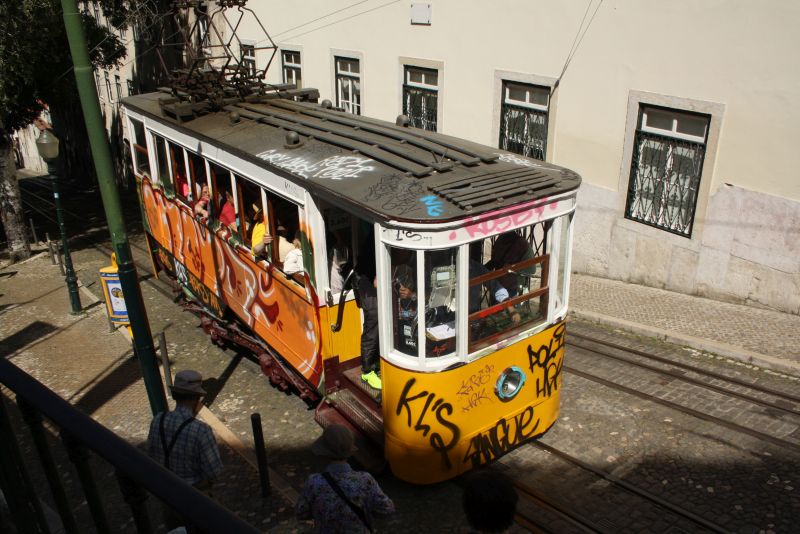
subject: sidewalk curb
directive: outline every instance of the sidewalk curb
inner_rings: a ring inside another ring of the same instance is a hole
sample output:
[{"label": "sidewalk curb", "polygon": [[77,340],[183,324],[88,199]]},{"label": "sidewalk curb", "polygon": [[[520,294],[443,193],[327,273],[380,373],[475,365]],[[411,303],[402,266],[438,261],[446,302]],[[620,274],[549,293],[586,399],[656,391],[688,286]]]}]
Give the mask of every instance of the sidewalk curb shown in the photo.
[{"label": "sidewalk curb", "polygon": [[739,361],[775,371],[788,373],[800,377],[800,363],[789,361],[779,358],[758,353],[728,344],[637,323],[589,311],[572,308],[568,313],[574,318],[602,324],[640,335],[706,352],[712,353]]}]

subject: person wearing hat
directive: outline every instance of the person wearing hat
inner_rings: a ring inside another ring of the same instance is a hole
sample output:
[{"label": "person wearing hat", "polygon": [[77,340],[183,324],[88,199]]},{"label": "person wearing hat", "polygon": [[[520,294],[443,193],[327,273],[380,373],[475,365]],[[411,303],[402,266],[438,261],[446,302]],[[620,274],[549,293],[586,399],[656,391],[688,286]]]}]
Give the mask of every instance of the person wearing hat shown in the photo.
[{"label": "person wearing hat", "polygon": [[[214,480],[222,470],[222,464],[217,442],[209,425],[195,418],[202,406],[202,398],[207,394],[202,385],[202,374],[193,370],[182,370],[176,374],[171,390],[176,406],[174,410],[157,414],[151,423],[147,440],[148,455],[189,484],[210,496],[210,491]],[[165,519],[168,529],[187,524],[171,508],[165,507]]]},{"label": "person wearing hat", "polygon": [[385,495],[374,478],[369,473],[353,470],[347,460],[356,449],[352,432],[344,425],[332,424],[324,429],[322,436],[312,444],[311,449],[314,454],[331,460],[324,472],[310,475],[306,481],[296,505],[296,517],[301,520],[314,519],[314,532],[327,534],[344,533],[362,533],[371,532],[374,514],[387,515],[395,512],[395,506],[391,499]]}]

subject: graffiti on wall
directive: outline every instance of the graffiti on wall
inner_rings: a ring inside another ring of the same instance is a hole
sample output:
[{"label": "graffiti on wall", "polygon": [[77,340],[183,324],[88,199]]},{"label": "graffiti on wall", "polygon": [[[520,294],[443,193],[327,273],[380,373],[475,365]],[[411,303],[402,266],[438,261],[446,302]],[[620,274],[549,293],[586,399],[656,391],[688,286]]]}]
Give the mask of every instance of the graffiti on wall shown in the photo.
[{"label": "graffiti on wall", "polygon": [[457,397],[461,403],[461,408],[462,412],[468,412],[472,409],[484,403],[491,402],[491,392],[492,382],[495,377],[494,372],[494,365],[487,364],[462,381],[456,393]]}]

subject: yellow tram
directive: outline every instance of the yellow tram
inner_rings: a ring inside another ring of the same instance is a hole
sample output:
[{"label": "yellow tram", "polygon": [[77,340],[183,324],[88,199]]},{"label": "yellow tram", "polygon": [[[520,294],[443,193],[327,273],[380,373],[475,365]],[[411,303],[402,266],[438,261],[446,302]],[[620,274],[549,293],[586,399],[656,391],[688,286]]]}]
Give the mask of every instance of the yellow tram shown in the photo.
[{"label": "yellow tram", "polygon": [[[573,218],[580,177],[570,170],[448,136],[408,127],[403,116],[394,124],[344,113],[319,98],[312,88],[228,100],[217,107],[180,101],[164,92],[133,96],[123,101],[148,242],[156,268],[166,270],[184,287],[211,338],[230,340],[253,349],[273,385],[292,389],[316,407],[316,419],[323,425],[340,421],[355,430],[360,447],[377,447],[397,477],[420,485],[444,480],[491,461],[551,428],[558,416],[568,294]],[[362,309],[370,290],[377,303],[377,334],[382,390],[376,390],[361,381]]]}]

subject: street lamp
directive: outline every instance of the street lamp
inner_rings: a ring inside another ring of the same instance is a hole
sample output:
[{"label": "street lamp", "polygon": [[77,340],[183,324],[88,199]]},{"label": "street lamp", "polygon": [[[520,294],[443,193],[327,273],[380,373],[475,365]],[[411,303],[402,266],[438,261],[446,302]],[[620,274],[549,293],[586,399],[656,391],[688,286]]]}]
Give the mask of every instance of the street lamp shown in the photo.
[{"label": "street lamp", "polygon": [[65,267],[65,278],[69,293],[72,314],[77,314],[81,312],[82,308],[78,292],[77,277],[74,270],[69,249],[63,217],[63,211],[59,191],[59,184],[55,166],[59,151],[59,139],[52,133],[45,128],[36,143],[39,154],[46,162],[51,179],[56,210],[56,214],[61,236]]}]

